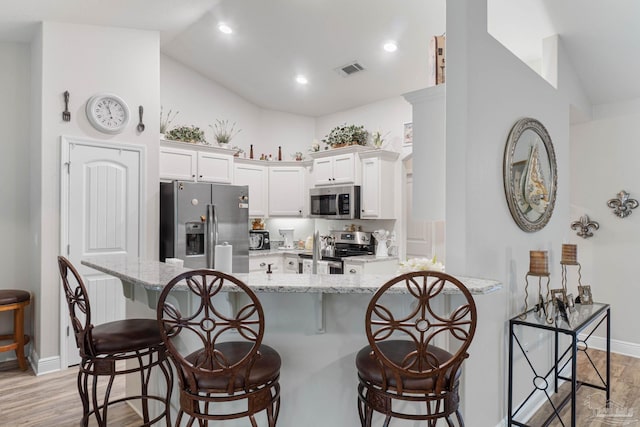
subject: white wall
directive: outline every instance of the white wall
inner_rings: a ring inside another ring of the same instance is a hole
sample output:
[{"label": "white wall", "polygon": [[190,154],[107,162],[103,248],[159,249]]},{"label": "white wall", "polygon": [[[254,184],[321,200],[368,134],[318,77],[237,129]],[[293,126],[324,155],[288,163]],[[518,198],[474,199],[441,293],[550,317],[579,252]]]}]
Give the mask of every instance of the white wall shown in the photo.
[{"label": "white wall", "polygon": [[213,81],[182,65],[166,55],[162,55],[160,63],[161,86],[161,101],[165,115],[169,109],[179,112],[172,124],[173,127],[181,125],[194,125],[205,131],[206,141],[215,144],[212,127],[218,120],[228,120],[230,124],[236,123],[236,129],[242,129],[232,140],[230,146],[240,146],[248,154],[251,143],[254,147],[254,158],[258,159],[261,153],[272,154],[274,159],[277,158],[278,146],[282,146],[283,160],[290,160],[292,154],[298,151],[306,151],[312,142],[315,123],[313,118],[263,109],[244,99]]},{"label": "white wall", "polygon": [[412,121],[412,111],[411,106],[403,97],[399,96],[352,109],[316,118],[315,139],[319,140],[322,151],[327,146],[321,141],[334,127],[343,124],[364,125],[365,129],[371,132],[378,130],[383,134],[388,134],[383,145],[384,149],[400,152],[402,151],[402,140],[404,124]]},{"label": "white wall", "polygon": [[[35,219],[41,232],[41,245],[38,250],[40,254],[41,277],[38,298],[47,304],[40,305],[36,344],[39,359],[47,361],[59,355],[59,307],[60,289],[56,257],[60,251],[59,225],[60,221],[60,135],[71,135],[146,146],[147,160],[146,217],[146,256],[156,256],[158,245],[158,135],[150,130],[140,134],[136,130],[138,104],[145,107],[145,122],[149,129],[159,129],[159,37],[158,32],[45,22],[38,38],[31,47],[38,46],[33,63],[41,62],[42,77],[40,93],[42,117],[36,150],[40,152],[40,165],[33,166],[41,169],[40,184],[39,217]],[[133,118],[123,133],[116,135],[102,134],[91,127],[84,112],[86,101],[96,93],[103,91],[117,93],[129,104]],[[60,115],[64,107],[62,94],[67,89],[70,93],[71,122],[63,122]],[[37,90],[38,81],[32,86]]]},{"label": "white wall", "polygon": [[[560,59],[559,90],[555,89],[525,64],[521,62],[486,32],[486,1],[467,0],[447,4],[447,111],[446,142],[446,231],[447,271],[453,274],[497,279],[503,283],[504,290],[489,297],[476,299],[479,310],[479,325],[465,370],[465,380],[468,392],[464,398],[465,414],[477,426],[495,426],[506,416],[507,332],[507,319],[523,309],[524,279],[529,267],[529,250],[549,250],[552,283],[560,284],[560,246],[569,235],[569,97],[576,95],[567,86],[566,78],[571,78]],[[553,215],[544,230],[528,234],[519,229],[510,216],[503,189],[502,168],[504,149],[509,131],[515,122],[522,117],[535,117],[546,126],[552,138],[558,165],[558,191]]]},{"label": "white wall", "polygon": [[636,108],[625,108],[626,115],[619,115],[622,111],[615,106],[616,116],[612,116],[601,108],[603,117],[592,121],[575,125],[571,129],[571,220],[575,221],[585,214],[601,225],[592,238],[584,239],[571,232],[571,242],[578,244],[578,259],[582,267],[582,283],[591,285],[595,300],[610,303],[612,307],[612,347],[614,351],[640,356],[640,331],[632,318],[637,309],[637,303],[640,298],[640,282],[635,266],[640,249],[640,208],[636,209],[629,217],[622,219],[614,215],[612,209],[607,206],[607,200],[615,198],[619,191],[626,190],[632,198],[640,200],[640,169],[637,163],[640,156],[640,130],[638,126],[640,111]]},{"label": "white wall", "polygon": [[[2,180],[2,202],[0,206],[0,233],[2,240],[0,247],[0,270],[3,278],[0,284],[0,289],[21,289],[33,292],[36,286],[30,275],[31,261],[28,255],[30,246],[29,184],[30,174],[30,89],[30,52],[28,43],[0,43],[0,112],[0,127],[2,134],[0,165]],[[12,312],[0,313],[0,334],[10,333],[13,323]],[[33,306],[27,311],[27,331],[31,335],[32,325],[31,318],[34,311]],[[16,358],[14,352],[0,353],[0,361]]]}]

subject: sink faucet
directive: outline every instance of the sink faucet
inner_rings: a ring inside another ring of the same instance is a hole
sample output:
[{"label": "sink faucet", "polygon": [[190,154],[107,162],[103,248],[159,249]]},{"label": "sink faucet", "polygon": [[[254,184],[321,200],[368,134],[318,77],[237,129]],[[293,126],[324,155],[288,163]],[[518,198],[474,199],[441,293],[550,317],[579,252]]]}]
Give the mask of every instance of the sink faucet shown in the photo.
[{"label": "sink faucet", "polygon": [[318,266],[318,261],[320,258],[320,236],[319,231],[315,231],[313,240],[312,257],[312,274],[317,274]]}]

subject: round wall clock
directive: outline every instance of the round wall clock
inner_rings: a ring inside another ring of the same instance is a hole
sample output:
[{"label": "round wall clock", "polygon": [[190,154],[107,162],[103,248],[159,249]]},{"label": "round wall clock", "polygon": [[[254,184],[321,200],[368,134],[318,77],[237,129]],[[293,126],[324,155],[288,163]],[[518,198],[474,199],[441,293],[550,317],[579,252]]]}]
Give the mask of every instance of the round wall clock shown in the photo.
[{"label": "round wall clock", "polygon": [[86,105],[86,111],[87,117],[92,126],[98,130],[105,133],[114,134],[122,132],[129,122],[130,114],[128,107],[124,100],[116,95],[108,93],[99,93],[90,98]]}]

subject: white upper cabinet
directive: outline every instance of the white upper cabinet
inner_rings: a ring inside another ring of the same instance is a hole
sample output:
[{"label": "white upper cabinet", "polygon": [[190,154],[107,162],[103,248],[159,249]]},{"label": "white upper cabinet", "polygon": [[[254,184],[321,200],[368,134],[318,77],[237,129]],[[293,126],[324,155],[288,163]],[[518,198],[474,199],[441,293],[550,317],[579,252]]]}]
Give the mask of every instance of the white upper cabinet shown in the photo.
[{"label": "white upper cabinet", "polygon": [[396,213],[395,187],[396,183],[396,160],[399,154],[381,150],[368,153],[360,153],[362,165],[361,196],[361,219],[396,219]]},{"label": "white upper cabinet", "polygon": [[171,141],[161,141],[159,160],[159,178],[165,180],[177,180],[210,182],[230,184],[233,180],[233,150]]},{"label": "white upper cabinet", "polygon": [[269,166],[269,216],[279,216],[302,217],[305,211],[305,168],[294,166]]},{"label": "white upper cabinet", "polygon": [[230,184],[233,180],[233,155],[198,151],[198,181]]},{"label": "white upper cabinet", "polygon": [[197,161],[196,152],[188,150],[161,146],[159,153],[159,174],[161,179],[172,180],[195,181],[197,172]]},{"label": "white upper cabinet", "polygon": [[356,155],[353,153],[347,153],[314,159],[313,168],[314,184],[317,186],[343,184],[352,184],[356,182]]},{"label": "white upper cabinet", "polygon": [[239,185],[247,185],[249,188],[249,216],[256,217],[265,217],[268,213],[268,203],[269,199],[268,194],[268,182],[269,178],[268,169],[266,166],[254,164],[236,163],[234,166],[234,184]]}]

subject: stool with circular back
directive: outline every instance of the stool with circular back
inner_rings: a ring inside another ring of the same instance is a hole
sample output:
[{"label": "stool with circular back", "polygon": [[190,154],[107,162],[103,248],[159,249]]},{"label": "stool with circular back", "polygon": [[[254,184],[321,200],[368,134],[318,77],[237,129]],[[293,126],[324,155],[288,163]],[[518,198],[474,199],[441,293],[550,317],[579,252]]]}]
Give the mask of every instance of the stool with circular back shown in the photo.
[{"label": "stool with circular back", "polygon": [[[139,400],[142,405],[143,426],[150,426],[165,419],[166,425],[171,425],[170,414],[170,397],[173,384],[173,375],[159,331],[157,321],[153,319],[129,319],[110,322],[94,326],[91,322],[91,311],[88,293],[80,274],[66,257],[59,256],[58,261],[61,278],[77,345],[81,359],[78,376],[77,385],[83,408],[82,426],[88,426],[89,419],[93,414],[99,426],[108,426],[108,408],[112,405],[126,401]],[[139,395],[110,400],[111,389],[116,376],[135,373],[141,384],[141,391]],[[148,391],[151,372],[156,367],[162,371],[165,382],[166,390],[162,395],[150,395]],[[159,401],[162,405],[162,411],[151,420],[149,412],[149,400]],[[107,382],[105,394],[101,399],[98,395],[99,377],[105,377]]]},{"label": "stool with circular back", "polygon": [[[280,355],[272,348],[262,343],[264,332],[264,314],[260,302],[253,291],[239,279],[218,271],[202,269],[185,272],[172,279],[164,288],[158,302],[157,315],[161,333],[171,359],[175,366],[180,386],[180,410],[175,424],[179,426],[185,413],[189,418],[187,425],[208,426],[210,421],[227,420],[248,417],[252,427],[258,427],[255,415],[265,410],[268,426],[275,427],[278,418],[280,402],[279,376],[281,364]],[[229,304],[223,296],[223,288],[232,293],[230,298],[237,303]],[[239,299],[246,300],[244,305],[239,304]],[[226,314],[231,305],[231,315]],[[179,307],[178,301],[184,301]]]},{"label": "stool with circular back", "polygon": [[31,303],[31,296],[29,292],[21,290],[6,289],[0,291],[0,312],[13,311],[13,334],[0,335],[0,341],[5,341],[10,340],[10,344],[0,345],[0,352],[3,352],[15,350],[16,355],[20,369],[25,370],[29,367],[25,357],[24,348],[26,344],[30,341],[30,337],[24,334],[24,308]]},{"label": "stool with circular back", "polygon": [[[369,344],[357,353],[356,362],[359,380],[358,391],[358,408],[362,427],[371,427],[374,410],[384,415],[384,427],[388,426],[392,418],[415,420],[427,420],[427,426],[435,427],[438,419],[444,419],[448,426],[454,426],[452,415],[456,415],[459,426],[465,426],[459,410],[459,378],[463,361],[469,356],[467,351],[475,332],[477,315],[474,300],[466,287],[457,279],[444,273],[429,271],[409,273],[393,278],[382,286],[373,296],[366,311],[366,332]],[[460,306],[449,310],[442,295],[458,290],[464,300]],[[397,297],[403,299],[401,303],[391,300]],[[445,350],[443,346],[453,346],[452,350]]]}]

